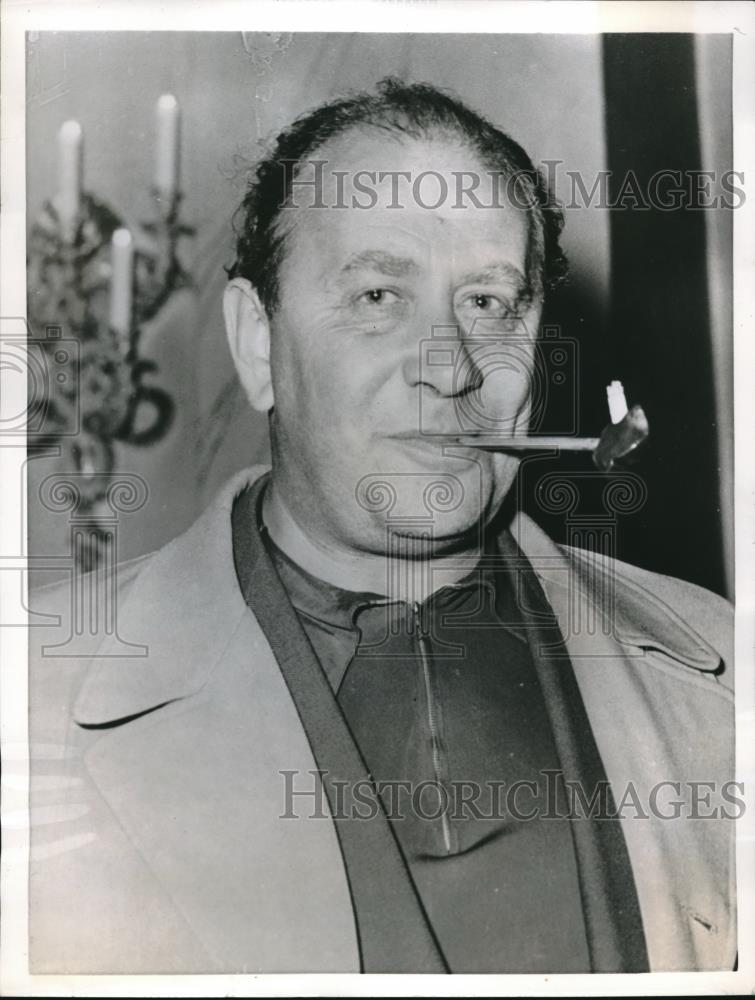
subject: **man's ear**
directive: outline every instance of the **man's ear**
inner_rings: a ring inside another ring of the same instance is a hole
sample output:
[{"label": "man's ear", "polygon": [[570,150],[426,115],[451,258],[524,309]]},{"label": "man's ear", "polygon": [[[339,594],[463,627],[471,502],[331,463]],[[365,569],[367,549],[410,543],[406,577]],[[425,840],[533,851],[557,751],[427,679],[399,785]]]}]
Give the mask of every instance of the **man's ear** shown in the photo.
[{"label": "man's ear", "polygon": [[229,282],[224,292],[223,307],[227,337],[231,354],[240,380],[252,407],[256,410],[267,413],[274,404],[270,365],[270,324],[266,313],[253,286],[246,278],[236,277]]}]

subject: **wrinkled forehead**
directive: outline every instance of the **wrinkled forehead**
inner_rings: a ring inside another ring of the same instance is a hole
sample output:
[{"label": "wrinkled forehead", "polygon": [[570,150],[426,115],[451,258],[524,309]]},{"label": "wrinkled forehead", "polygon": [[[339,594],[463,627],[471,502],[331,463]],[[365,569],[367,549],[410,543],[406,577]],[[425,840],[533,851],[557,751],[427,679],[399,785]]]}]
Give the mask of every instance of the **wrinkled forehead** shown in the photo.
[{"label": "wrinkled forehead", "polygon": [[287,204],[280,216],[280,233],[286,236],[297,231],[326,238],[353,239],[355,233],[390,230],[434,244],[441,239],[461,246],[505,242],[508,254],[526,260],[530,218],[520,187],[503,171],[485,164],[479,154],[460,137],[442,134],[420,139],[375,128],[358,128],[326,143],[299,165],[292,176]]}]

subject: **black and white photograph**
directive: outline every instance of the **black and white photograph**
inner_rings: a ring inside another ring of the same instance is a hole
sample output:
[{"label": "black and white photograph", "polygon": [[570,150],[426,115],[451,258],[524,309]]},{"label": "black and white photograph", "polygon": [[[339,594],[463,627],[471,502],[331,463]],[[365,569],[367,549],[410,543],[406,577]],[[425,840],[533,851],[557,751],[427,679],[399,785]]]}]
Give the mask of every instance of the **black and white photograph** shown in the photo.
[{"label": "black and white photograph", "polygon": [[747,3],[302,2],[203,4],[3,4],[3,300],[0,341],[2,498],[3,992],[7,995],[449,995],[750,993],[753,978],[753,639],[755,635],[752,329],[755,16]]}]

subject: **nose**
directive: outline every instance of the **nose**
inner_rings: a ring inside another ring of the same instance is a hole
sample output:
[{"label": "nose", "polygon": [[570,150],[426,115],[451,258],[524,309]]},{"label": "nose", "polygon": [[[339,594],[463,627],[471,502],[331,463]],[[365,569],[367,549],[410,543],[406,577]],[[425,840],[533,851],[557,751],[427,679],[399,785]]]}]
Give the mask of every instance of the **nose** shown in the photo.
[{"label": "nose", "polygon": [[474,353],[456,323],[430,327],[430,335],[415,343],[415,350],[408,354],[404,362],[404,377],[410,388],[418,388],[439,397],[459,397],[480,390],[484,376],[475,362]]}]

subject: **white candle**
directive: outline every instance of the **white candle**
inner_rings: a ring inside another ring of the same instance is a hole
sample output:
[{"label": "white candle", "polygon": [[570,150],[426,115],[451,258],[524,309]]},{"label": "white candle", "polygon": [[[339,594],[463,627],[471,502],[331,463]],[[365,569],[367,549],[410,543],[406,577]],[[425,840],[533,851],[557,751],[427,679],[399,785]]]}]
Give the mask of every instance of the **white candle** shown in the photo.
[{"label": "white candle", "polygon": [[134,248],[133,239],[128,229],[120,228],[113,233],[111,244],[111,262],[110,303],[109,320],[111,328],[116,331],[122,344],[128,349],[131,327],[133,284],[133,260]]},{"label": "white candle", "polygon": [[172,199],[178,187],[179,152],[180,136],[180,109],[176,98],[170,94],[164,94],[158,99],[156,111],[156,139],[155,188],[167,205]]},{"label": "white candle", "polygon": [[611,423],[617,424],[626,416],[628,409],[622,382],[614,379],[606,389]]},{"label": "white candle", "polygon": [[82,177],[82,128],[77,121],[69,120],[62,125],[59,131],[58,189],[55,202],[60,222],[61,232],[65,242],[71,243],[75,235],[77,218],[79,214]]}]

